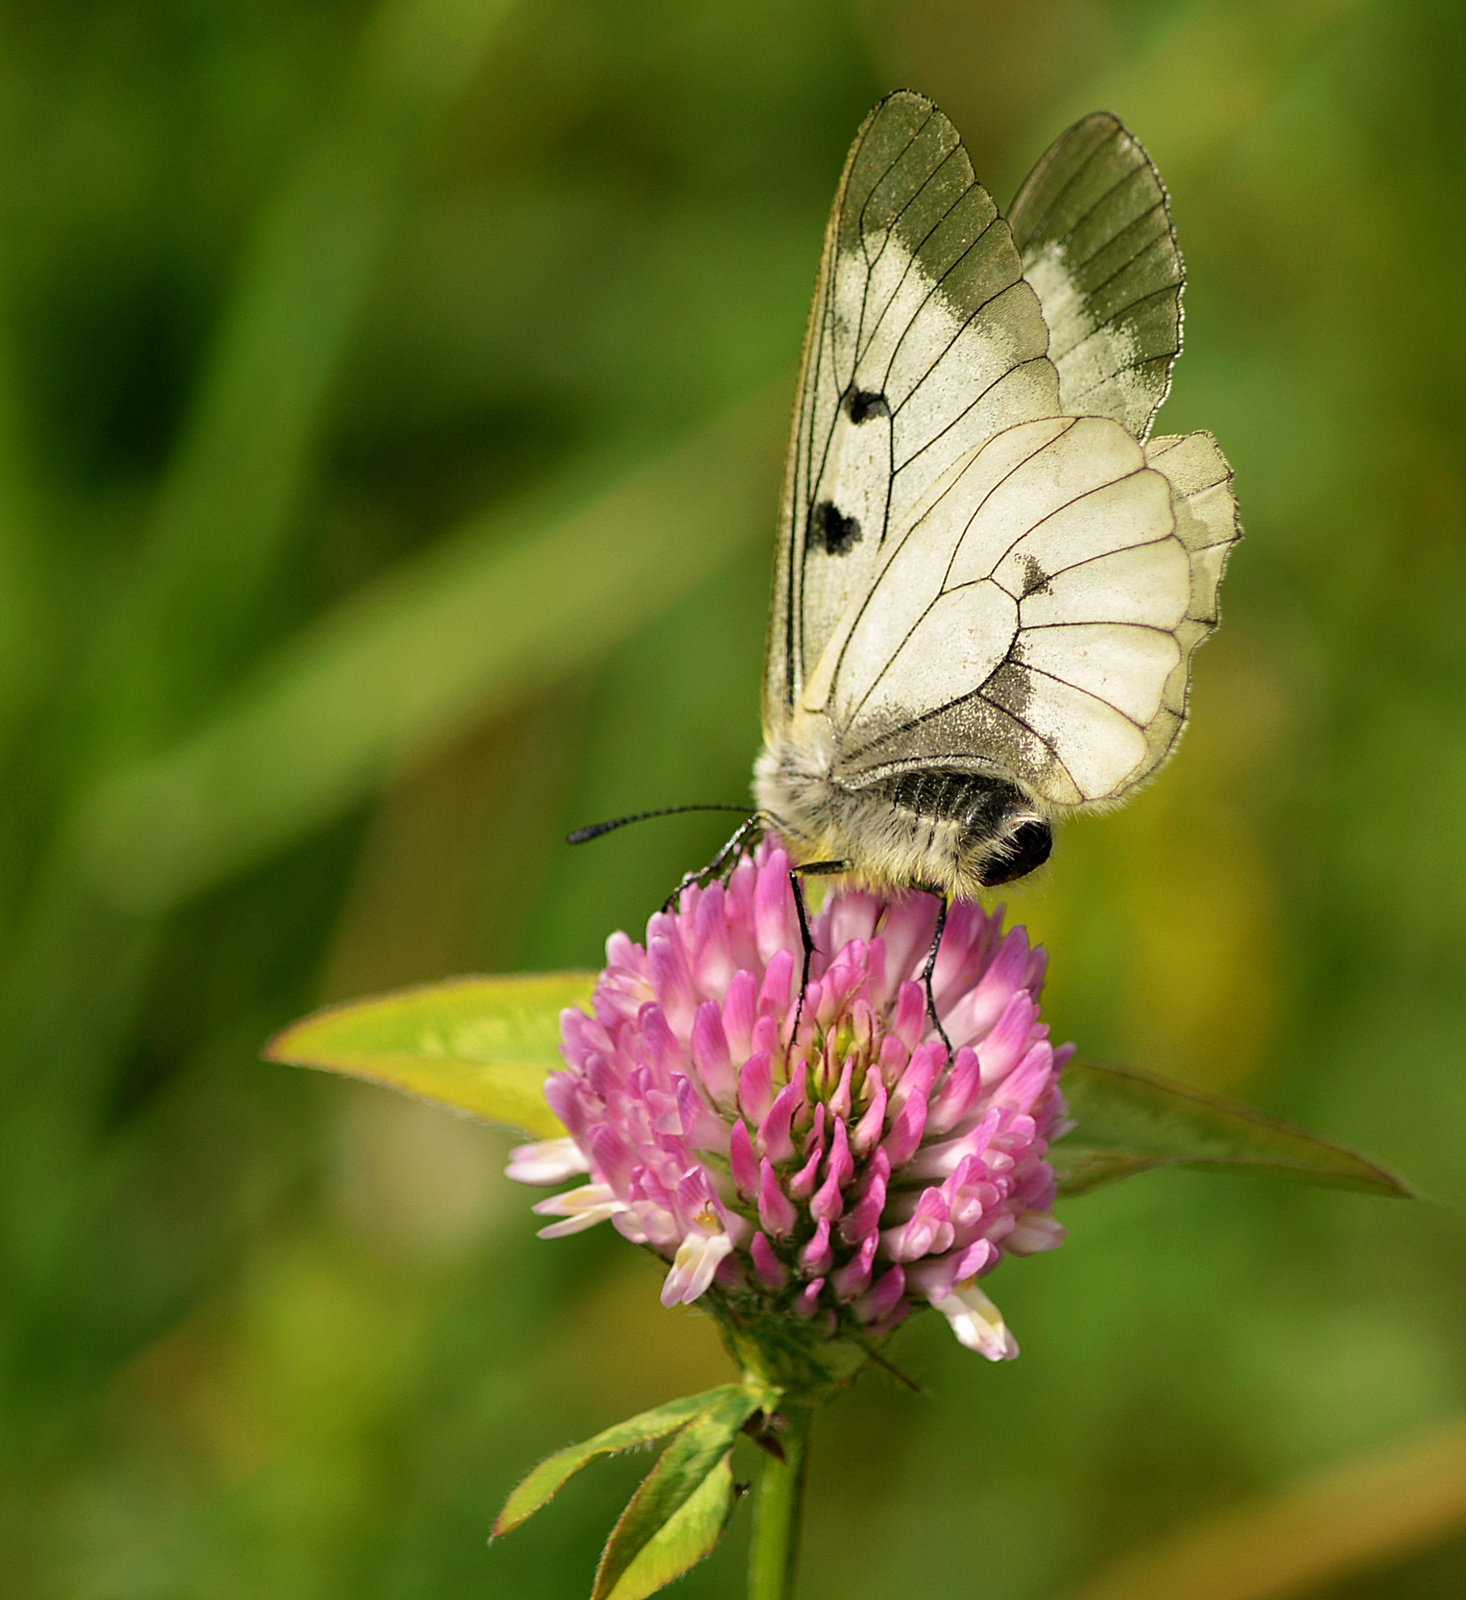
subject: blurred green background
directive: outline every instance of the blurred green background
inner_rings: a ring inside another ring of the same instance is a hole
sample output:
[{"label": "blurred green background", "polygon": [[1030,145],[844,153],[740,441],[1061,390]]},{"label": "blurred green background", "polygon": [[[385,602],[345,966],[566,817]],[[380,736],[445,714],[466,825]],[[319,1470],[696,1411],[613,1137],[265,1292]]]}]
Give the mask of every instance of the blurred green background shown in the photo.
[{"label": "blurred green background", "polygon": [[[483,1538],[506,1488],[545,1451],[728,1372],[707,1320],[657,1305],[655,1268],[606,1230],[548,1245],[500,1169],[508,1138],[384,1093],[257,1061],[268,1032],[318,1002],[460,971],[591,965],[612,926],[633,927],[720,838],[720,818],[676,818],[566,851],[566,827],[654,804],[743,798],[752,752],[782,434],[824,219],[849,138],[881,92],[919,87],[952,114],[1000,205],[1060,128],[1097,105],[1125,116],[1166,175],[1189,272],[1187,347],[1161,429],[1213,428],[1235,465],[1247,537],[1228,575],[1225,627],[1198,660],[1193,726],[1174,765],[1124,812],[1067,829],[1048,875],[1013,901],[1052,952],[1051,1019],[1083,1048],[1247,1098],[1397,1164],[1434,1197],[1417,1207],[1193,1174],[1152,1175],[1066,1207],[1072,1243],[993,1281],[1025,1355],[997,1370],[923,1318],[897,1347],[927,1396],[872,1379],[828,1414],[815,1447],[804,1595],[1064,1600],[1125,1554],[1330,1465],[1431,1435],[1466,1407],[1466,657],[1462,418],[1466,20],[1455,0],[381,0],[71,0],[0,8],[0,894],[4,1065],[0,1081],[0,1594],[34,1600],[350,1600],[580,1595],[638,1463],[604,1465],[493,1552]],[[1466,1537],[1449,1521],[1311,1592],[1362,1600],[1466,1593]],[[740,1593],[740,1525],[681,1591],[691,1599]]]}]

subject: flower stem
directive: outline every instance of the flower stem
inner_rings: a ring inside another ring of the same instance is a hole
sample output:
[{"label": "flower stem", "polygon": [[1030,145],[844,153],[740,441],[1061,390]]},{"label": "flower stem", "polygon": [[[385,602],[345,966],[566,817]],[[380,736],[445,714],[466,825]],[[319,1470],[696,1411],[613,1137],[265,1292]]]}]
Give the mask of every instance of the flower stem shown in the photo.
[{"label": "flower stem", "polygon": [[785,1425],[779,1436],[785,1460],[766,1455],[755,1492],[749,1558],[749,1600],[788,1600],[792,1594],[800,1530],[807,1441],[813,1412],[806,1407],[792,1406],[782,1413]]}]

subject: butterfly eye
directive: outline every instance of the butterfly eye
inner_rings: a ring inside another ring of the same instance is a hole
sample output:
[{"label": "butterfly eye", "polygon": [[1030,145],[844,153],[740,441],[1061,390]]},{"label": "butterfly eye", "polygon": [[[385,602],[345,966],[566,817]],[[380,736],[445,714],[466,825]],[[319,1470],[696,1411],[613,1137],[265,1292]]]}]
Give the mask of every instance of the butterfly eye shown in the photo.
[{"label": "butterfly eye", "polygon": [[984,886],[996,886],[1022,878],[1046,862],[1051,853],[1053,840],[1052,831],[1048,823],[1039,818],[1023,821],[1004,841],[1002,852],[992,860],[982,874]]}]

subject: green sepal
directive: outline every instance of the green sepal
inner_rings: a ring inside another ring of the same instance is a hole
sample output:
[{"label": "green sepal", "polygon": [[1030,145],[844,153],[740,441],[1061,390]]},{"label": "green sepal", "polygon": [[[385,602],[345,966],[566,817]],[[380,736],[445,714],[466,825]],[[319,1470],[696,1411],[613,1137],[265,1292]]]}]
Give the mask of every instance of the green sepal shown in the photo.
[{"label": "green sepal", "polygon": [[1416,1198],[1416,1191],[1401,1178],[1359,1153],[1235,1102],[1133,1069],[1075,1060],[1063,1071],[1062,1088],[1075,1128],[1049,1149],[1062,1196],[1078,1195],[1150,1168],[1180,1166],[1216,1171],[1268,1175],[1399,1198]]},{"label": "green sepal", "polygon": [[726,1385],[704,1393],[671,1401],[613,1426],[582,1443],[567,1447],[543,1460],[513,1489],[494,1525],[490,1538],[497,1538],[515,1528],[544,1506],[575,1473],[595,1459],[647,1445],[684,1427],[707,1410],[745,1392],[736,1385]]},{"label": "green sepal", "polygon": [[642,1600],[710,1554],[720,1538],[734,1501],[728,1456],[740,1430],[760,1405],[759,1399],[745,1389],[730,1386],[676,1434],[637,1491],[611,1533],[597,1571],[591,1600]]},{"label": "green sepal", "polygon": [[546,974],[459,978],[329,1007],[289,1026],[269,1042],[264,1053],[268,1059],[339,1073],[401,1090],[422,1099],[542,1138],[563,1136],[565,1130],[543,1100],[546,1075],[560,1068],[560,1014],[566,1007],[589,1004],[597,975],[590,972],[572,971]]}]

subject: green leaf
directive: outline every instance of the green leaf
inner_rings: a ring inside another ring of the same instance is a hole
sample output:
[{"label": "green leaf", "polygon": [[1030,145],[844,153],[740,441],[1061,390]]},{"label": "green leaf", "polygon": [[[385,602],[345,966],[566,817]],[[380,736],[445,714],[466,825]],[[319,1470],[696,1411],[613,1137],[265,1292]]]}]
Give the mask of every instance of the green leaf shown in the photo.
[{"label": "green leaf", "polygon": [[1415,1191],[1401,1178],[1354,1151],[1235,1102],[1132,1069],[1075,1060],[1063,1073],[1062,1088],[1076,1128],[1050,1148],[1062,1195],[1076,1195],[1153,1167],[1171,1165],[1218,1171],[1262,1173],[1393,1197],[1415,1198]]},{"label": "green leaf", "polygon": [[687,1425],[695,1417],[742,1391],[730,1384],[695,1396],[681,1398],[647,1411],[607,1429],[587,1441],[561,1449],[537,1465],[511,1493],[493,1527],[491,1539],[513,1530],[546,1504],[573,1475],[595,1459],[646,1445]]},{"label": "green leaf", "polygon": [[706,1556],[720,1538],[731,1504],[731,1477],[725,1479],[728,1454],[742,1426],[760,1403],[747,1391],[731,1386],[673,1439],[634,1496],[611,1533],[597,1572],[591,1600],[641,1600]]},{"label": "green leaf", "polygon": [[608,1600],[641,1600],[666,1586],[713,1552],[722,1537],[736,1502],[730,1459],[726,1452],[682,1506],[650,1537],[624,1571],[614,1587],[604,1592]]},{"label": "green leaf", "polygon": [[540,1137],[564,1136],[564,1129],[543,1099],[545,1076],[563,1065],[559,1051],[561,1010],[589,1003],[596,974],[574,971],[548,974],[463,978],[409,989],[325,1009],[286,1028],[265,1046],[266,1059],[326,1070],[399,1089],[420,1098]]}]

